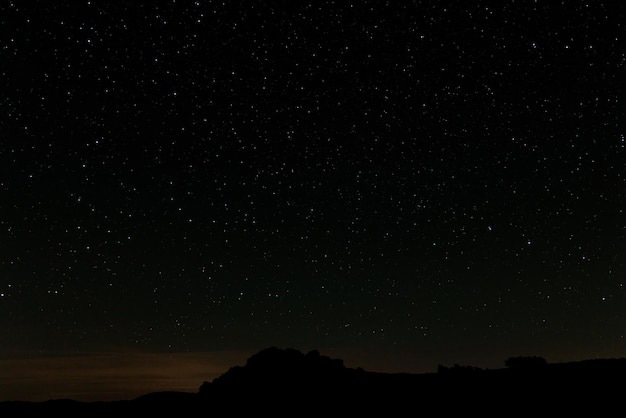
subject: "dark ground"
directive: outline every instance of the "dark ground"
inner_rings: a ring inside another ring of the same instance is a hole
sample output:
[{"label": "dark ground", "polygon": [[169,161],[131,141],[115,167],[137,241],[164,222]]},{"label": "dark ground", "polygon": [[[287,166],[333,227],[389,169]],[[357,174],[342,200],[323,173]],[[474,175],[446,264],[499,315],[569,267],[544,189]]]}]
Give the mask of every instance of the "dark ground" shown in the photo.
[{"label": "dark ground", "polygon": [[600,416],[621,410],[625,385],[626,359],[598,359],[567,363],[547,364],[532,358],[520,358],[520,362],[501,369],[481,369],[469,366],[439,367],[438,373],[422,374],[384,374],[343,367],[343,360],[327,358],[314,351],[305,354],[293,349],[283,350],[271,347],[249,358],[245,366],[236,366],[211,382],[202,382],[197,393],[175,392],[156,392],[128,401],[100,402],[79,402],[71,400],[52,400],[45,402],[0,402],[0,412],[3,417],[46,416],[110,416],[114,414],[166,414],[174,416],[217,416],[261,413],[276,416],[312,416],[342,414],[377,414],[389,416],[414,416],[436,414],[479,413],[483,415],[504,416],[582,413],[591,413]]}]

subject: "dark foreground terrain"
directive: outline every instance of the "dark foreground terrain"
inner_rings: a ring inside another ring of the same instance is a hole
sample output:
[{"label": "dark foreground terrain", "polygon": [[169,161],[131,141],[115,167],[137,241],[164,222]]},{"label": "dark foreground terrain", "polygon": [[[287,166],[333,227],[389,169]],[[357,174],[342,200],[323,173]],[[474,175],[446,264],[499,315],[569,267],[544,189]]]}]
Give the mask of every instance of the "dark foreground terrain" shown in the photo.
[{"label": "dark foreground terrain", "polygon": [[178,392],[149,393],[133,400],[106,402],[79,402],[71,400],[52,400],[44,402],[0,402],[0,417],[74,416],[95,417],[128,414],[182,417],[205,416],[238,416],[246,414],[266,414],[272,416],[328,416],[361,414],[387,416],[427,416],[435,414],[446,416],[461,413],[475,413],[492,416],[512,416],[575,413],[590,413],[596,416],[621,413],[626,395],[626,359],[598,359],[575,362],[550,364],[538,357],[520,357],[507,360],[503,369],[483,369],[467,366],[439,367],[437,373],[419,374],[387,374],[343,367],[343,360],[330,358],[313,351],[305,354],[297,350],[269,347],[249,358],[244,366],[236,366],[211,382],[203,382],[196,393]]}]

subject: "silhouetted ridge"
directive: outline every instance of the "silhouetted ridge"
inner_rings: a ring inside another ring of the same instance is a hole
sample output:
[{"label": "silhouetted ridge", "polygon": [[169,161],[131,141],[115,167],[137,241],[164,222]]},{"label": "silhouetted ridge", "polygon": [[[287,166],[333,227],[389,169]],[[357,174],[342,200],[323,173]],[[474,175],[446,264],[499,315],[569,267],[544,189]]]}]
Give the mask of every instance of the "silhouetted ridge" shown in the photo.
[{"label": "silhouetted ridge", "polygon": [[216,378],[210,383],[204,382],[200,388],[200,394],[220,393],[221,395],[234,393],[257,397],[275,396],[280,394],[292,396],[309,396],[314,393],[327,393],[340,382],[344,382],[350,378],[350,369],[344,368],[343,360],[322,356],[316,349],[305,354],[298,350],[292,348],[282,349],[275,347],[270,347],[260,351],[249,358],[244,366],[233,366],[224,374]]},{"label": "silhouetted ridge", "polygon": [[553,413],[560,416],[585,410],[595,416],[622,406],[622,398],[626,384],[626,359],[599,359],[553,364],[538,356],[512,357],[505,361],[504,368],[492,369],[455,365],[451,367],[439,365],[437,373],[412,374],[408,373],[380,373],[345,367],[343,360],[323,356],[316,350],[304,353],[292,348],[268,347],[251,356],[243,366],[234,366],[211,382],[205,381],[196,393],[182,392],[152,392],[130,401],[100,402],[78,402],[70,400],[56,400],[38,403],[20,402],[0,402],[0,417],[50,415],[104,417],[120,414],[186,416],[193,413],[237,416],[241,415],[302,416],[367,415],[398,416],[427,414],[435,410],[444,414],[466,414],[471,412],[498,417],[511,412],[530,414]]},{"label": "silhouetted ridge", "polygon": [[313,350],[305,354],[293,348],[281,349],[274,347],[270,347],[260,351],[248,359],[245,367],[254,370],[267,370],[287,372],[299,371],[308,372],[314,370],[326,370],[328,371],[344,369],[343,360],[339,359],[332,359],[329,357],[320,355],[319,350]]},{"label": "silhouetted ridge", "polygon": [[234,412],[254,411],[260,409],[275,413],[301,409],[304,404],[307,411],[316,411],[320,414],[331,408],[336,412],[338,408],[347,413],[365,412],[374,408],[389,410],[402,405],[416,394],[414,390],[425,385],[436,374],[426,375],[391,374],[368,372],[360,368],[354,369],[345,367],[343,360],[321,355],[316,349],[305,354],[293,348],[282,349],[271,347],[262,350],[249,358],[244,365],[231,367],[227,372],[210,382],[204,382],[199,389],[200,396],[222,409],[230,404]]},{"label": "silhouetted ridge", "polygon": [[282,349],[271,347],[262,350],[249,358],[243,367],[239,366],[231,367],[228,372],[217,378],[212,382],[217,385],[229,384],[239,380],[255,380],[271,381],[275,383],[282,382],[288,378],[292,384],[293,379],[306,381],[313,376],[319,376],[323,374],[334,374],[345,370],[342,359],[332,359],[326,356],[322,356],[316,349],[305,354],[293,348]]},{"label": "silhouetted ridge", "polygon": [[262,350],[250,357],[243,366],[234,366],[211,382],[204,382],[199,391],[202,399],[209,399],[222,405],[234,405],[240,410],[247,407],[268,409],[275,412],[292,405],[306,403],[318,409],[340,404],[344,410],[366,412],[372,409],[385,410],[392,407],[398,410],[418,402],[423,405],[446,405],[448,409],[462,410],[473,402],[488,404],[504,399],[523,399],[546,404],[555,399],[560,399],[564,396],[576,399],[588,395],[607,401],[607,386],[610,382],[606,377],[626,376],[625,363],[621,360],[592,361],[555,364],[548,364],[544,358],[536,356],[512,357],[505,361],[505,368],[489,370],[471,366],[438,367],[437,373],[412,374],[408,373],[382,373],[346,368],[342,359],[332,359],[314,350],[305,354],[293,348],[282,349],[271,347]]}]

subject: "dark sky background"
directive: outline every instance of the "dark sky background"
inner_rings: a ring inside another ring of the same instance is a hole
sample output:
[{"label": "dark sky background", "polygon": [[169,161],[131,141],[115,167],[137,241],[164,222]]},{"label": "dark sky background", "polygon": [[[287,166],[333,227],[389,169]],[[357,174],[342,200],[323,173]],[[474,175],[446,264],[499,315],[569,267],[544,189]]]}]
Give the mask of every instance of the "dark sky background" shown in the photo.
[{"label": "dark sky background", "polygon": [[499,368],[510,355],[540,355],[553,362],[626,355],[626,129],[625,122],[626,6],[621,2],[597,1],[248,1],[15,1],[3,1],[0,7],[0,337],[0,400],[70,397],[77,399],[127,398],[156,389],[196,390],[199,386],[267,346],[290,347],[342,358],[347,366],[380,371],[431,372],[440,364]]}]

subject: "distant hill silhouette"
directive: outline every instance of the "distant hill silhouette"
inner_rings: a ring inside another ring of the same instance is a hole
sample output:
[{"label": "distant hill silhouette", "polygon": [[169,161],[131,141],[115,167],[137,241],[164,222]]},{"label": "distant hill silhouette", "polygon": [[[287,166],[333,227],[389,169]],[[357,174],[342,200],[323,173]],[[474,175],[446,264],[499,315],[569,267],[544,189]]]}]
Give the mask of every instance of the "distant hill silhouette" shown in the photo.
[{"label": "distant hill silhouette", "polygon": [[537,414],[544,412],[563,413],[589,411],[596,415],[622,407],[626,373],[626,359],[600,359],[551,364],[540,357],[511,357],[505,361],[505,367],[500,369],[485,369],[469,366],[439,366],[436,373],[415,374],[405,373],[381,373],[345,367],[343,361],[322,355],[316,350],[304,353],[292,348],[268,347],[251,356],[243,366],[234,366],[211,382],[202,382],[197,392],[151,392],[130,401],[96,402],[79,402],[72,400],[52,400],[44,402],[0,402],[0,417],[60,414],[64,416],[109,416],[120,413],[153,414],[170,414],[175,417],[198,415],[216,416],[248,413],[290,416],[379,413],[389,416],[426,413],[433,410],[443,413],[478,412],[492,416],[513,415],[523,412]]}]

